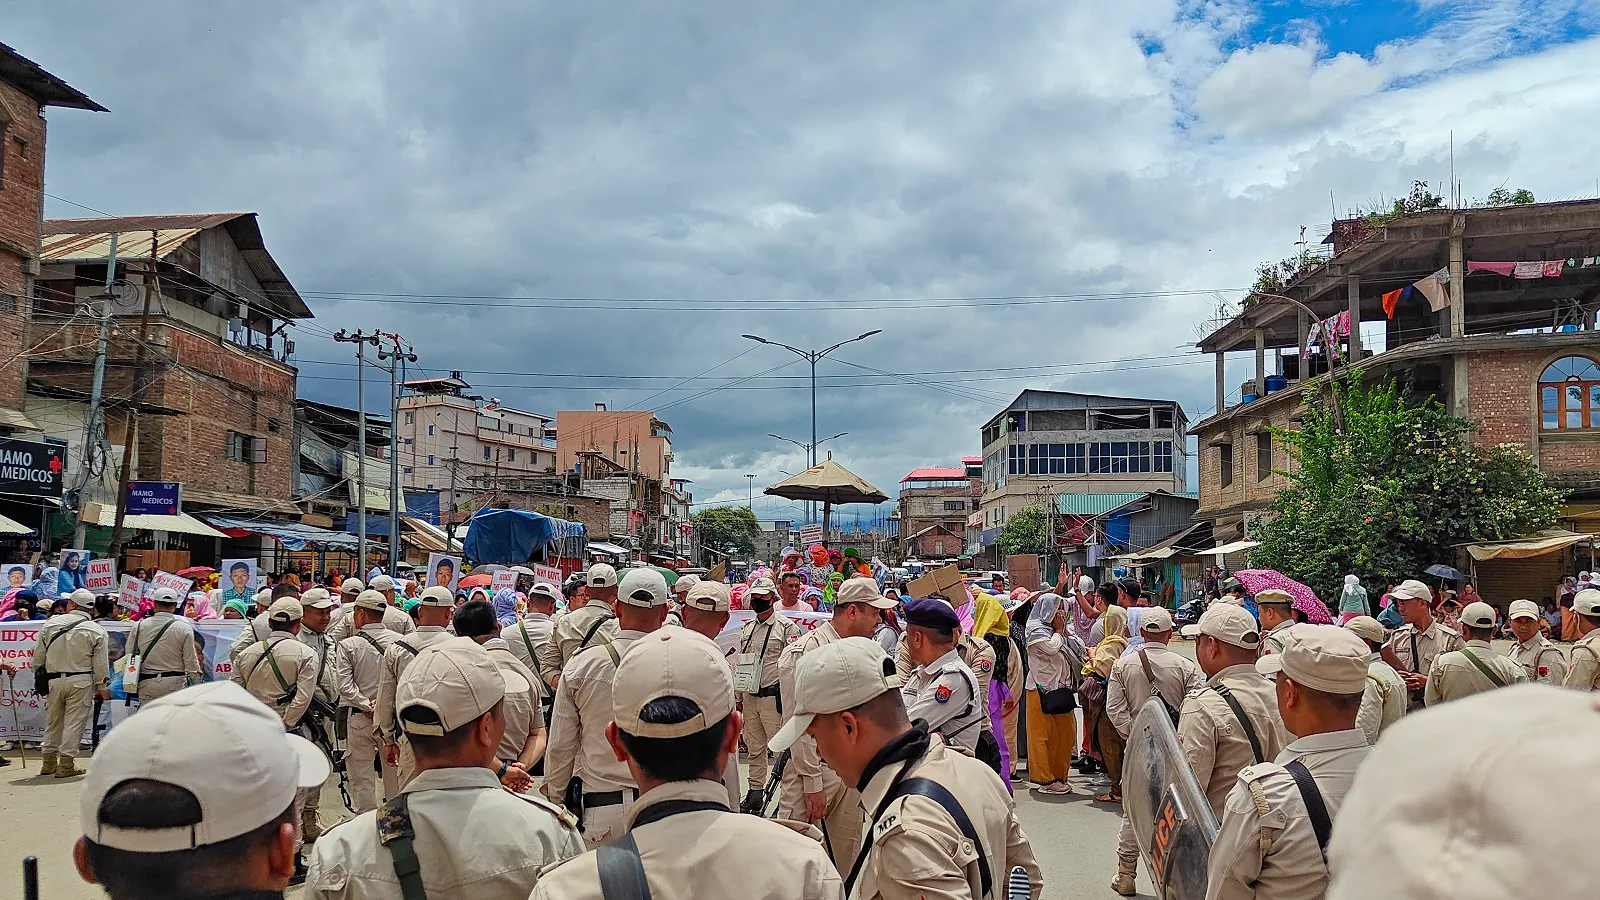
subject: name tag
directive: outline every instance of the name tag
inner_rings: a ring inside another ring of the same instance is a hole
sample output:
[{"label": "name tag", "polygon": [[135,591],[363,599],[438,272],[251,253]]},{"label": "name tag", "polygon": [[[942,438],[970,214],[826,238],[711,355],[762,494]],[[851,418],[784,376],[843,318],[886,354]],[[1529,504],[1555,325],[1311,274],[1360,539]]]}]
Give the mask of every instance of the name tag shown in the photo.
[{"label": "name tag", "polygon": [[734,685],[736,692],[745,694],[756,693],[759,689],[759,679],[761,664],[758,654],[742,653],[738,654]]}]

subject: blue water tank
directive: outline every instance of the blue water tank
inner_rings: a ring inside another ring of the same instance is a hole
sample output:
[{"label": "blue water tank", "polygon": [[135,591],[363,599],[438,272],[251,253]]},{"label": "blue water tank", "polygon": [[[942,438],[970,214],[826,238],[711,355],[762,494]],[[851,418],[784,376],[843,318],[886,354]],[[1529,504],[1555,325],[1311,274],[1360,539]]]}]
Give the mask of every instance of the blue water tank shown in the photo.
[{"label": "blue water tank", "polygon": [[1241,404],[1247,404],[1253,402],[1259,398],[1255,393],[1246,393],[1241,396]]},{"label": "blue water tank", "polygon": [[1271,393],[1284,390],[1288,385],[1288,380],[1286,376],[1282,375],[1270,375],[1265,378],[1265,389],[1267,393]]}]

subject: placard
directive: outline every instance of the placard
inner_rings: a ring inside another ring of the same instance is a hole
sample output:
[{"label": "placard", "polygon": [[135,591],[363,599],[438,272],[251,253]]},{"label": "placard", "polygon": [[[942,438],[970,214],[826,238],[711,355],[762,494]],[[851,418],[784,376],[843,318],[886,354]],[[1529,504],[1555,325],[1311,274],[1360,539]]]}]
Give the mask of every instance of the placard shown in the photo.
[{"label": "placard", "polygon": [[180,599],[186,598],[193,585],[194,580],[163,572],[158,572],[151,580],[151,588],[158,588],[164,587],[172,589]]},{"label": "placard", "polygon": [[824,530],[821,524],[803,526],[799,531],[799,539],[802,545],[807,545],[821,543],[824,538]]},{"label": "placard", "polygon": [[125,609],[132,611],[138,610],[146,588],[146,583],[130,575],[124,575],[120,582],[118,605]]},{"label": "placard", "polygon": [[1012,589],[1025,588],[1031,592],[1042,589],[1039,565],[1039,556],[1035,554],[1018,554],[1005,557],[1007,583]]},{"label": "placard", "polygon": [[558,567],[535,564],[533,570],[536,583],[542,582],[552,584],[558,587],[562,584],[562,572]]},{"label": "placard", "polygon": [[13,591],[24,589],[30,586],[33,580],[33,566],[25,563],[8,563],[0,566],[0,585],[4,585],[0,590],[0,594],[7,594]]},{"label": "placard", "polygon": [[938,595],[954,601],[959,596],[956,592],[965,582],[956,564],[950,564],[912,580],[907,586],[906,592],[909,597],[919,599]]},{"label": "placard", "polygon": [[509,569],[505,569],[493,573],[491,583],[491,588],[495,593],[504,588],[510,588],[514,590],[516,585],[517,573]]},{"label": "placard", "polygon": [[443,586],[448,588],[454,593],[458,582],[461,562],[461,558],[441,553],[430,553],[427,571],[427,576],[424,587],[435,586]]},{"label": "placard", "polygon": [[62,549],[58,555],[56,597],[67,597],[73,590],[86,588],[87,563],[94,558],[94,553],[85,549]]},{"label": "placard", "polygon": [[251,602],[256,589],[257,571],[257,561],[253,559],[222,559],[219,573],[219,586],[222,591],[219,605],[235,598],[248,606]]},{"label": "placard", "polygon": [[94,559],[89,561],[86,568],[87,572],[84,580],[86,589],[97,594],[109,593],[117,589],[117,577],[115,569],[115,560],[109,559]]}]

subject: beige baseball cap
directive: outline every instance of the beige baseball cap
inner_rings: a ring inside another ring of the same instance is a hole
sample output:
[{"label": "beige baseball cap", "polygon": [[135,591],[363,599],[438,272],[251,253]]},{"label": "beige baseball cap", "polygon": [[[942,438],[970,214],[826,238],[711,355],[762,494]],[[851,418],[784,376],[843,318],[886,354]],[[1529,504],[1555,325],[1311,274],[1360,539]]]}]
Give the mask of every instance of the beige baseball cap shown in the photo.
[{"label": "beige baseball cap", "polygon": [[167,587],[157,587],[151,594],[153,601],[158,604],[175,604],[179,602],[178,593],[171,588]]},{"label": "beige baseball cap", "polygon": [[1508,619],[1527,618],[1541,619],[1541,611],[1538,605],[1529,599],[1518,599],[1509,604]]},{"label": "beige baseball cap", "polygon": [[378,590],[367,589],[360,592],[354,601],[354,605],[358,608],[379,612],[384,611],[388,605],[386,598]]},{"label": "beige baseball cap", "polygon": [[668,588],[664,576],[653,568],[641,567],[632,567],[627,570],[619,585],[618,601],[633,606],[646,608],[667,605],[669,598]]},{"label": "beige baseball cap", "polygon": [[352,577],[344,579],[340,586],[340,592],[343,594],[357,594],[366,589],[365,583],[359,578]]},{"label": "beige baseball cap", "polygon": [[882,596],[874,579],[863,576],[857,576],[843,580],[835,596],[835,606],[854,603],[866,604],[879,609],[895,609],[898,605],[895,601]]},{"label": "beige baseball cap", "polygon": [[792,746],[806,731],[817,715],[830,714],[852,709],[900,686],[893,662],[875,640],[862,637],[849,637],[816,647],[800,657],[795,668],[795,714],[769,742],[769,750],[780,752]]},{"label": "beige baseball cap", "polygon": [[618,576],[615,568],[608,564],[598,563],[590,567],[585,578],[586,586],[593,587],[605,588],[619,585]]},{"label": "beige baseball cap", "polygon": [[367,586],[368,589],[383,591],[396,589],[396,583],[393,578],[385,574],[381,574],[372,578]]},{"label": "beige baseball cap", "polygon": [[319,587],[312,587],[301,594],[300,601],[303,608],[308,609],[328,609],[334,607],[335,603],[326,589]]},{"label": "beige baseball cap", "polygon": [[1193,638],[1203,634],[1237,647],[1254,650],[1260,646],[1260,627],[1255,618],[1241,607],[1230,604],[1214,604],[1208,608],[1196,624],[1184,626],[1182,630],[1183,636]]},{"label": "beige baseball cap", "polygon": [[[521,674],[510,668],[500,668],[480,645],[468,638],[451,638],[423,649],[405,668],[396,685],[395,708],[402,729],[408,733],[423,735],[443,735],[484,715],[508,694],[528,692],[531,686]],[[414,706],[429,709],[439,717],[439,725],[408,721],[401,714]]]},{"label": "beige baseball cap", "polygon": [[[651,738],[676,738],[698,733],[727,718],[736,708],[731,674],[723,653],[715,642],[697,632],[679,628],[665,628],[653,632],[633,643],[622,657],[613,678],[612,695],[612,715],[618,728],[629,735]],[[684,722],[665,724],[644,722],[641,718],[642,709],[653,701],[667,697],[682,698],[695,704],[700,712]]]},{"label": "beige baseball cap", "polygon": [[1262,604],[1269,604],[1292,605],[1294,601],[1293,595],[1286,591],[1279,589],[1266,589],[1254,595],[1254,599],[1258,606]]},{"label": "beige baseball cap", "polygon": [[1388,635],[1384,626],[1375,618],[1363,615],[1355,617],[1345,623],[1344,627],[1359,638],[1370,643],[1383,643]]},{"label": "beige baseball cap", "polygon": [[771,594],[776,593],[777,588],[773,580],[769,578],[763,577],[755,580],[750,586],[748,590],[748,594]]},{"label": "beige baseball cap", "polygon": [[252,597],[252,601],[259,606],[264,606],[273,603],[272,589],[268,588],[262,588]]},{"label": "beige baseball cap", "polygon": [[1288,628],[1285,650],[1257,659],[1256,670],[1264,675],[1275,675],[1280,671],[1296,683],[1311,689],[1333,694],[1361,694],[1365,687],[1371,652],[1366,643],[1346,629],[1331,625],[1315,625],[1301,623]]},{"label": "beige baseball cap", "polygon": [[78,588],[71,592],[68,598],[73,605],[85,608],[93,608],[95,602],[95,598],[93,593],[83,588]]},{"label": "beige baseball cap", "polygon": [[1140,621],[1140,631],[1156,633],[1171,631],[1173,627],[1173,621],[1169,611],[1161,607],[1148,607],[1143,610]]},{"label": "beige baseball cap", "polygon": [[1552,859],[1551,850],[1562,846],[1551,826],[1577,828],[1592,820],[1600,799],[1600,695],[1529,683],[1487,692],[1430,708],[1424,715],[1407,716],[1387,730],[1365,761],[1337,816],[1362,827],[1335,829],[1330,847],[1330,900],[1367,900],[1378,897],[1411,900],[1495,900],[1508,897],[1567,898],[1593,896],[1600,877],[1600,857],[1568,853]]},{"label": "beige baseball cap", "polygon": [[1461,616],[1461,621],[1463,625],[1474,628],[1491,628],[1496,624],[1497,618],[1496,610],[1486,602],[1476,601],[1464,607]]},{"label": "beige baseball cap", "polygon": [[303,604],[295,598],[285,597],[272,603],[267,612],[269,622],[284,623],[298,621],[303,618]]},{"label": "beige baseball cap", "polygon": [[1391,589],[1389,595],[1392,600],[1423,600],[1428,601],[1432,599],[1432,591],[1427,585],[1416,579],[1407,579]]},{"label": "beige baseball cap", "polygon": [[731,610],[731,593],[729,587],[721,583],[706,581],[698,581],[690,590],[684,601],[687,606],[714,612],[722,612]]},{"label": "beige baseball cap", "polygon": [[1576,614],[1600,618],[1600,591],[1592,588],[1579,591],[1574,598],[1573,609]]},{"label": "beige baseball cap", "polygon": [[455,606],[455,599],[449,588],[444,586],[435,585],[424,589],[418,597],[421,606],[450,607]]},{"label": "beige baseball cap", "polygon": [[[139,713],[108,732],[97,750],[79,799],[82,834],[99,845],[137,853],[173,852],[216,844],[244,835],[272,821],[291,805],[299,791],[319,789],[331,772],[327,759],[312,742],[284,731],[280,716],[235,683],[224,681],[198,685],[140,705]],[[111,826],[100,822],[100,808],[107,795],[119,785],[135,780],[147,780],[182,788],[195,796],[200,806],[200,820],[187,826],[148,829]]]},{"label": "beige baseball cap", "polygon": [[537,582],[528,591],[530,598],[535,595],[539,596],[554,602],[563,599],[560,589],[555,585],[545,582]]},{"label": "beige baseball cap", "polygon": [[696,575],[682,575],[677,579],[671,587],[671,591],[674,595],[683,594],[687,594],[694,586],[700,582],[700,578]]}]

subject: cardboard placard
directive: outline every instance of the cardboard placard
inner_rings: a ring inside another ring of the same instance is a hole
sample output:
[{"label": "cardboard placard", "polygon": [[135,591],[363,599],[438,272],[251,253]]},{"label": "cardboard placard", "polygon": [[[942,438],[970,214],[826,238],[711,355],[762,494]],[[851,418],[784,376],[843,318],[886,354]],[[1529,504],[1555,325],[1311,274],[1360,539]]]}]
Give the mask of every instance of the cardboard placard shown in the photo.
[{"label": "cardboard placard", "polygon": [[109,593],[117,589],[117,578],[115,570],[115,561],[111,559],[93,559],[87,563],[85,580],[85,588],[97,594]]},{"label": "cardboard placard", "polygon": [[937,595],[953,600],[961,595],[964,580],[957,565],[950,564],[912,580],[907,586],[907,594],[912,598],[925,598]]},{"label": "cardboard placard", "polygon": [[728,565],[726,559],[719,562],[709,570],[703,578],[704,580],[722,583],[726,580]]},{"label": "cardboard placard", "polygon": [[1042,589],[1038,554],[1019,554],[1007,556],[1005,562],[1007,583],[1011,589],[1024,588],[1030,591],[1037,591]]},{"label": "cardboard placard", "polygon": [[166,587],[173,590],[180,600],[187,597],[193,585],[193,580],[164,572],[158,572],[153,577],[150,585],[154,588]]},{"label": "cardboard placard", "polygon": [[131,611],[138,609],[146,588],[146,584],[130,575],[125,575],[121,578],[118,605]]},{"label": "cardboard placard", "polygon": [[509,588],[514,589],[516,584],[517,573],[509,569],[506,569],[493,573],[491,584],[492,591],[497,592],[503,588]]},{"label": "cardboard placard", "polygon": [[562,573],[559,567],[538,564],[534,564],[533,570],[536,583],[548,583],[559,587],[562,583]]}]

